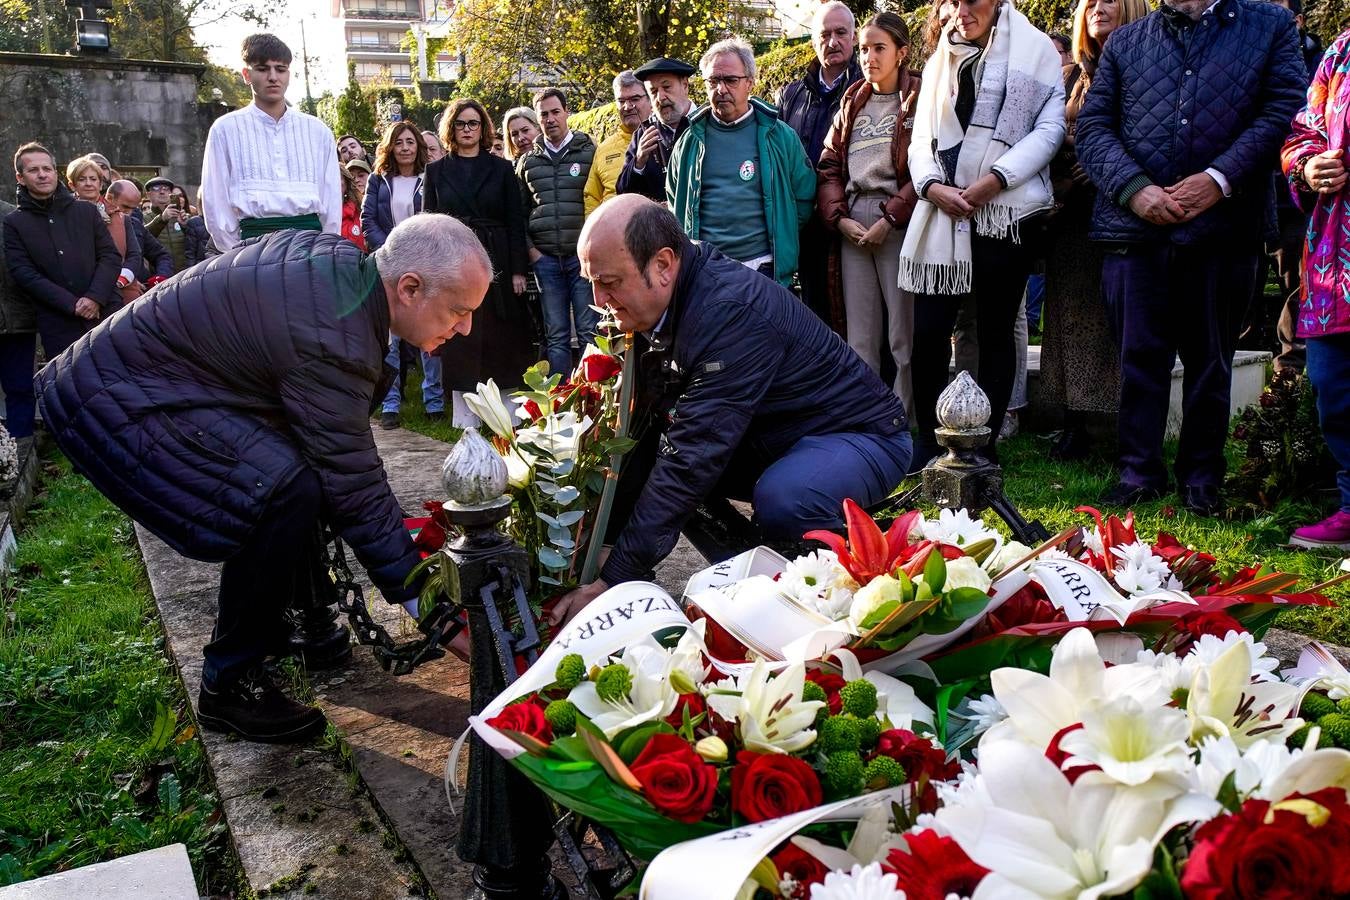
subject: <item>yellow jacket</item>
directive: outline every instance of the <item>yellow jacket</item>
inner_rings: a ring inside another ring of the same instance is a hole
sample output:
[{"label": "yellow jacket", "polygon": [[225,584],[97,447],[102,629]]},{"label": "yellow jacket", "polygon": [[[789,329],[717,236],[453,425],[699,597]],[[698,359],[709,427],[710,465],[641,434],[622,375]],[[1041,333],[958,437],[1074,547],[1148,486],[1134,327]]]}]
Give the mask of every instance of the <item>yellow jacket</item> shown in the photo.
[{"label": "yellow jacket", "polygon": [[626,151],[631,141],[633,132],[624,129],[621,125],[618,130],[610,134],[598,145],[584,191],[584,212],[587,217],[605,200],[616,194],[616,185],[618,176],[622,170]]}]

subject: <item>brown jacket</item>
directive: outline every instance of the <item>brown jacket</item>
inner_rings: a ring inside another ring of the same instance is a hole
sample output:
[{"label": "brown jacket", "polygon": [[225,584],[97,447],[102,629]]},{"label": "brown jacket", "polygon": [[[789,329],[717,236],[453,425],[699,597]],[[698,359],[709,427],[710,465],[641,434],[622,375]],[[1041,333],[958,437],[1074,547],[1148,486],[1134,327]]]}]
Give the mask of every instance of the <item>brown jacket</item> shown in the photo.
[{"label": "brown jacket", "polygon": [[[818,167],[817,205],[822,220],[831,231],[838,232],[838,222],[849,213],[846,189],[849,180],[848,150],[855,118],[873,93],[870,84],[864,80],[853,84],[846,91],[825,141]],[[901,115],[892,141],[892,156],[901,189],[882,204],[883,215],[895,229],[902,230],[907,226],[918,199],[908,172],[908,152],[921,79],[917,72],[902,69],[898,87],[901,97]],[[838,240],[832,242],[828,264],[831,325],[841,335],[846,334]]]}]

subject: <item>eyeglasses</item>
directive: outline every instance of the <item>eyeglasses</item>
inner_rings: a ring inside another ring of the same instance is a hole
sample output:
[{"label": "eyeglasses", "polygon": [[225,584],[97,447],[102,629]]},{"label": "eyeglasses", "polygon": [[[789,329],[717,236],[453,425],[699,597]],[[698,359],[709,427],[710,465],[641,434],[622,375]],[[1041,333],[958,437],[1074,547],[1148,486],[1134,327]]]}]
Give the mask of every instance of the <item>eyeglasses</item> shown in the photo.
[{"label": "eyeglasses", "polygon": [[724,86],[733,90],[742,80],[749,80],[749,76],[745,75],[715,75],[710,76],[705,79],[709,86],[715,88],[719,86]]},{"label": "eyeglasses", "polygon": [[627,97],[619,97],[616,101],[616,105],[620,107],[632,106],[636,106],[646,99],[645,95],[637,95],[639,96]]},{"label": "eyeglasses", "polygon": [[453,123],[454,127],[463,130],[478,130],[481,126],[481,122],[477,120],[455,120]]}]

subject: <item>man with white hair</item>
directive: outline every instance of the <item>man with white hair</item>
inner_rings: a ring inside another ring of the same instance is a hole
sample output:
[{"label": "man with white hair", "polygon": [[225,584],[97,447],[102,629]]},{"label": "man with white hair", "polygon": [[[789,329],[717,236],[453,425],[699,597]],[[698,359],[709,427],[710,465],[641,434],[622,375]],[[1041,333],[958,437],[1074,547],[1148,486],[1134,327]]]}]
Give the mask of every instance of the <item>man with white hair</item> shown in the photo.
[{"label": "man with white hair", "polygon": [[[847,88],[863,76],[855,56],[856,20],[850,8],[838,0],[817,5],[811,24],[811,43],[816,55],[804,76],[782,87],[777,99],[778,114],[799,136],[813,169],[818,166],[826,136]],[[812,216],[800,234],[799,272],[803,301],[825,320],[829,322],[828,277],[827,269],[830,243],[839,239],[826,230],[818,216]]]},{"label": "man with white hair", "polygon": [[752,49],[744,40],[733,38],[714,43],[699,62],[709,96],[709,105],[691,114],[689,127],[673,147],[666,182],[667,202],[689,238],[711,243],[727,256],[784,284],[789,284],[798,266],[799,232],[815,208],[816,175],[795,132],[780,120],[776,108],[752,96],[757,71]]},{"label": "man with white hair", "polygon": [[613,91],[619,119],[619,128],[610,134],[598,145],[585,188],[584,208],[587,217],[604,201],[618,193],[617,183],[625,161],[625,155],[636,129],[652,115],[652,104],[642,83],[632,70],[624,70],[613,79]]},{"label": "man with white hair", "polygon": [[216,626],[204,654],[197,720],[201,725],[259,742],[306,740],[324,727],[321,712],[286,697],[270,680],[263,660],[286,647],[283,613],[295,598],[330,586],[322,560],[321,523],[327,523],[347,542],[389,602],[413,602],[417,587],[403,584],[419,559],[376,450],[368,418],[394,378],[384,362],[389,332],[429,353],[457,334],[465,334],[492,278],[490,259],[470,228],[449,216],[422,214],[399,223],[376,254],[367,256],[341,235],[289,230],[229,250],[192,275],[160,284],[49,364],[36,378],[43,417],[53,437],[75,466],[109,499],[185,557],[222,563]]}]

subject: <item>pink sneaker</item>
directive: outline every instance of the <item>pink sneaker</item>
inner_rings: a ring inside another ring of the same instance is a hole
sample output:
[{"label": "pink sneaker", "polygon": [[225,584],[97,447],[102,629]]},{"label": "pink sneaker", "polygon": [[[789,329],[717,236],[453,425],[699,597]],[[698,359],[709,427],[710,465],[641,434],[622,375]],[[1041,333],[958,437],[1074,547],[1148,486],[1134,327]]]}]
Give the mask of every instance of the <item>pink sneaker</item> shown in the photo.
[{"label": "pink sneaker", "polygon": [[1335,548],[1350,551],[1350,513],[1339,511],[1323,521],[1297,529],[1290,538],[1290,544],[1295,546],[1314,549],[1321,548]]}]

